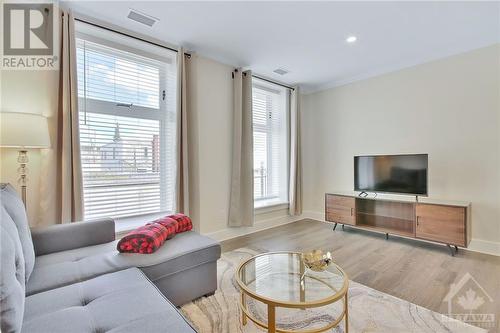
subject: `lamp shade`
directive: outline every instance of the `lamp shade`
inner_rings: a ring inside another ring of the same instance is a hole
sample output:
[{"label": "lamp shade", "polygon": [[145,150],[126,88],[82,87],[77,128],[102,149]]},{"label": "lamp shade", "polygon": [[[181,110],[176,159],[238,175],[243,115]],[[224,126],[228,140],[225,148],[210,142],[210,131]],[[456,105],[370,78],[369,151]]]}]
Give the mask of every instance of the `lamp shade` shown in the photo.
[{"label": "lamp shade", "polygon": [[0,112],[0,147],[27,148],[46,148],[50,147],[50,140],[47,119],[41,115],[37,114],[4,112]]}]

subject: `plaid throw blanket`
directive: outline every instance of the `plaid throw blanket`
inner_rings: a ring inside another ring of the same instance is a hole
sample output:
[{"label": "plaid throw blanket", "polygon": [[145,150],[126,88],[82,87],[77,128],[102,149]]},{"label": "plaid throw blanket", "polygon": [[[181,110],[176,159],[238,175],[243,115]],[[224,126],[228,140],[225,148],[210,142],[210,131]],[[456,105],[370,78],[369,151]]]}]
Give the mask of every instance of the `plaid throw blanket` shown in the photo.
[{"label": "plaid throw blanket", "polygon": [[192,223],[191,219],[187,216],[179,213],[179,214],[172,215],[168,216],[168,217],[177,221],[176,229],[176,233],[178,233],[192,230]]},{"label": "plaid throw blanket", "polygon": [[156,220],[138,228],[130,232],[119,241],[117,245],[117,250],[122,253],[132,253],[149,254],[155,252],[166,240],[172,238],[177,233],[192,230],[192,221],[188,216],[181,214],[174,214],[176,215],[166,216]]}]

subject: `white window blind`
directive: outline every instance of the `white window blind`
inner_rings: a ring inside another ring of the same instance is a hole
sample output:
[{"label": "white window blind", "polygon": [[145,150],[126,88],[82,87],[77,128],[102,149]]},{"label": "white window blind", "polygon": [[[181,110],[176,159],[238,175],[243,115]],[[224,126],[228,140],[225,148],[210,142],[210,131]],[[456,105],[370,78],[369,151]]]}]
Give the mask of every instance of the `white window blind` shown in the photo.
[{"label": "white window blind", "polygon": [[253,87],[253,121],[254,155],[254,201],[256,207],[260,207],[273,204],[288,202],[288,90],[279,86],[266,83],[254,78]]},{"label": "white window blind", "polygon": [[148,52],[149,45],[134,45],[137,41],[128,41],[116,34],[90,29],[84,24],[77,35],[77,65],[80,129],[80,138],[84,195],[84,213],[86,220],[104,217],[122,217],[164,211],[172,211],[175,204],[176,143],[176,114],[175,109],[176,87],[176,74],[175,53],[162,49]]}]

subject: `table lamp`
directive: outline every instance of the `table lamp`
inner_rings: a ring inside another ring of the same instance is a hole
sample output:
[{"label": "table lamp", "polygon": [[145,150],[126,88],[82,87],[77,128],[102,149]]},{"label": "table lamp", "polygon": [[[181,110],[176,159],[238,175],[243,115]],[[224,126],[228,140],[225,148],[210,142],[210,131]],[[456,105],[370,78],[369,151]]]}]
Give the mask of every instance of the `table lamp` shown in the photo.
[{"label": "table lamp", "polygon": [[50,147],[50,140],[47,119],[39,114],[22,113],[4,112],[0,112],[0,146],[8,148],[19,148],[19,154],[17,160],[21,167],[18,168],[19,178],[18,182],[21,187],[21,194],[23,203],[26,207],[27,179],[27,168],[28,158],[27,149],[34,148],[46,148]]}]

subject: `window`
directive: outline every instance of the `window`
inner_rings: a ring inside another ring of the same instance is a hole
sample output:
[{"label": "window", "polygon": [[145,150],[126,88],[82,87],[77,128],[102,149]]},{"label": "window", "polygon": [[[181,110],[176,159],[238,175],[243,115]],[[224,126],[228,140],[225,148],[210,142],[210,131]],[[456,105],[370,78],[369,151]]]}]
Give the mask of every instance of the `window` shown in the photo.
[{"label": "window", "polygon": [[121,217],[165,211],[173,211],[175,204],[176,145],[176,113],[175,109],[176,87],[176,56],[173,52],[93,27],[78,22],[77,29],[77,65],[81,152],[84,200],[84,213],[86,220],[104,217]]},{"label": "window", "polygon": [[253,79],[253,132],[254,154],[254,205],[256,208],[288,202],[288,96],[289,94],[288,89],[256,79]]}]

